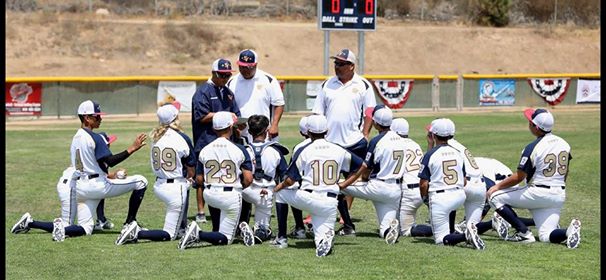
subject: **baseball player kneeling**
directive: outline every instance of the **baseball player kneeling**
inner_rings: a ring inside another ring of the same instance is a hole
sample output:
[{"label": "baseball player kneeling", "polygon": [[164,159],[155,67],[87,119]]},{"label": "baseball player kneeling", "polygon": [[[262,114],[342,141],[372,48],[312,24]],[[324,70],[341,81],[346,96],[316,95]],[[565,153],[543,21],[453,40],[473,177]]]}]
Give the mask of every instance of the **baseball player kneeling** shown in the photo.
[{"label": "baseball player kneeling", "polygon": [[180,240],[178,248],[182,250],[193,246],[201,241],[205,241],[214,245],[224,245],[232,243],[237,229],[239,227],[245,246],[254,246],[254,237],[252,231],[246,222],[237,224],[240,217],[242,202],[242,194],[243,188],[247,188],[253,181],[252,164],[249,154],[243,146],[235,144],[229,140],[232,134],[232,126],[236,121],[231,112],[221,111],[214,114],[212,118],[213,128],[219,137],[200,150],[196,174],[198,174],[196,178],[198,184],[206,188],[203,193],[205,201],[211,206],[220,210],[219,231],[207,232],[201,231],[196,221],[192,221],[186,230],[184,237]]},{"label": "baseball player kneeling", "polygon": [[421,170],[418,176],[420,180],[420,191],[424,202],[428,204],[432,229],[435,243],[441,245],[453,245],[466,241],[479,250],[484,250],[484,243],[477,233],[477,229],[474,223],[468,223],[466,233],[450,233],[450,213],[463,205],[465,201],[465,193],[464,188],[466,184],[464,160],[459,151],[448,145],[447,141],[454,136],[454,124],[451,120],[442,118],[432,121],[430,129],[432,140],[435,146],[424,155],[421,164]]},{"label": "baseball player kneeling", "polygon": [[255,206],[255,223],[253,229],[256,241],[260,243],[271,238],[270,220],[273,203],[273,189],[276,185],[276,179],[281,180],[287,169],[287,164],[284,155],[289,153],[288,149],[273,141],[266,141],[267,137],[269,125],[269,120],[266,116],[260,115],[253,115],[248,118],[248,132],[253,139],[251,144],[247,148],[254,159],[254,166],[253,181],[250,187],[243,190],[242,195],[244,200],[247,201]]},{"label": "baseball player kneeling", "polygon": [[[339,146],[324,139],[327,132],[327,119],[321,115],[312,115],[307,118],[308,133],[313,142],[303,147],[295,153],[288,169],[286,179],[275,187],[276,199],[307,212],[311,213],[316,249],[316,256],[322,257],[332,253],[332,244],[334,236],[334,223],[337,211],[337,196],[340,190],[348,187],[366,170],[366,166],[361,159]],[[351,173],[345,181],[339,183],[339,171]],[[299,180],[303,181],[299,190],[285,189]]]}]

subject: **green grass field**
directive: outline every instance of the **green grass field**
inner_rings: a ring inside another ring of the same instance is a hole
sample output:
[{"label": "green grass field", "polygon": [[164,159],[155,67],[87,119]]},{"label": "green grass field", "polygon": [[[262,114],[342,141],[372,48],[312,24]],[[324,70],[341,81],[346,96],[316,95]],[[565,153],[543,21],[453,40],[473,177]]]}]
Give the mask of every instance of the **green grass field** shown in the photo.
[{"label": "green grass field", "polygon": [[[6,125],[6,189],[5,193],[6,275],[8,279],[236,279],[479,279],[600,279],[600,109],[591,111],[555,111],[556,124],[553,132],[571,143],[573,157],[567,184],[567,200],[561,214],[561,226],[567,227],[571,218],[578,217],[583,221],[582,241],[578,249],[570,250],[563,244],[536,243],[525,245],[499,240],[493,230],[482,236],[486,243],[486,251],[477,251],[465,246],[447,247],[433,245],[433,239],[402,238],[393,246],[389,246],[376,235],[377,224],[372,203],[356,199],[351,212],[357,227],[358,237],[336,237],[334,253],[326,258],[316,258],[312,240],[290,240],[288,249],[279,250],[264,244],[246,248],[239,239],[230,246],[206,246],[179,251],[176,242],[144,242],[119,246],[113,245],[127,212],[128,195],[106,200],[106,215],[117,225],[114,229],[78,238],[69,238],[63,243],[52,242],[50,234],[39,230],[20,235],[10,234],[10,228],[24,212],[30,212],[35,220],[50,221],[61,213],[56,190],[56,183],[64,168],[68,166],[71,139],[79,125],[74,121],[28,127],[25,131]],[[407,118],[411,126],[411,138],[426,147],[424,126],[437,116],[451,117],[457,126],[457,139],[468,147],[474,155],[496,158],[514,170],[524,145],[533,140],[522,113],[502,113],[449,114],[441,113],[430,116],[412,116]],[[162,229],[165,206],[153,193],[153,178],[149,161],[149,145],[118,166],[127,168],[129,174],[143,174],[151,182],[138,215],[138,220],[149,229]],[[118,139],[111,147],[115,154],[128,147],[138,132],[148,132],[156,125],[155,121],[122,121],[105,119],[99,130],[118,135]],[[282,143],[291,148],[301,140],[298,134],[298,116],[284,116],[280,131]],[[191,220],[196,212],[195,196],[191,195],[189,215]],[[191,135],[190,117],[184,118],[186,132]],[[423,207],[418,221],[425,222],[428,211]],[[521,210],[520,216],[530,216],[527,210]],[[277,231],[277,223],[273,217],[271,226]],[[202,230],[209,230],[210,224],[202,224]],[[289,212],[289,225],[294,225]],[[461,208],[457,220],[463,217]]]}]

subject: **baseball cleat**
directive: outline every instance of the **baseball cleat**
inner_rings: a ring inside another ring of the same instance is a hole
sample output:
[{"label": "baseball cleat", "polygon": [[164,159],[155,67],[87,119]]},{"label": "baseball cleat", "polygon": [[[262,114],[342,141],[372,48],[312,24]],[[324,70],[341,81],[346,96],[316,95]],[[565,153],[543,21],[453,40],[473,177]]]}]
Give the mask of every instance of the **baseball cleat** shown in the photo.
[{"label": "baseball cleat", "polygon": [[466,238],[468,243],[472,245],[475,249],[480,250],[484,250],[485,246],[485,245],[484,241],[480,238],[477,232],[477,228],[474,223],[469,223],[466,228],[465,235]]},{"label": "baseball cleat", "polygon": [[114,224],[111,221],[107,220],[104,222],[97,220],[96,224],[95,222],[94,230],[99,230],[110,229],[114,228]]},{"label": "baseball cleat", "polygon": [[61,218],[55,218],[53,222],[53,226],[52,237],[53,241],[62,242],[65,240],[65,228],[63,222]]},{"label": "baseball cleat", "polygon": [[508,231],[510,226],[510,224],[506,221],[496,212],[494,212],[491,222],[492,222],[492,228],[496,231],[497,231],[498,236],[502,239],[506,239],[508,235]]},{"label": "baseball cleat", "polygon": [[199,228],[198,224],[194,221],[192,221],[188,227],[187,227],[185,235],[181,238],[178,245],[178,249],[183,250],[192,246],[199,241]]},{"label": "baseball cleat", "polygon": [[15,225],[11,228],[11,232],[14,234],[26,233],[30,230],[29,225],[29,223],[33,222],[33,218],[31,216],[28,212],[22,215],[22,216]]},{"label": "baseball cleat", "polygon": [[536,240],[531,230],[526,230],[528,231],[524,233],[518,232],[511,236],[509,236],[504,240],[515,242],[528,243],[532,243],[536,241]]},{"label": "baseball cleat", "polygon": [[397,219],[393,219],[390,224],[390,226],[386,235],[385,236],[385,242],[389,245],[395,244],[399,236],[399,222]]},{"label": "baseball cleat", "polygon": [[126,229],[122,231],[118,237],[115,242],[116,245],[121,245],[128,242],[133,242],[137,241],[138,234],[140,230],[140,228],[137,223],[138,222],[134,221],[127,225]]},{"label": "baseball cleat", "polygon": [[206,218],[205,213],[198,213],[196,216],[196,222],[201,223],[205,223],[207,222]]},{"label": "baseball cleat", "polygon": [[338,235],[341,236],[350,236],[355,237],[356,235],[355,230],[349,227],[345,226],[342,226],[337,232]]},{"label": "baseball cleat", "polygon": [[465,233],[467,225],[466,219],[465,221],[464,219],[463,221],[459,223],[454,225],[455,232],[461,234],[461,233]]},{"label": "baseball cleat", "polygon": [[577,248],[580,243],[581,239],[581,221],[575,218],[571,222],[568,228],[566,233],[567,237],[567,242],[566,240],[567,247],[572,249]]},{"label": "baseball cleat", "polygon": [[296,229],[298,228],[293,228],[293,230],[289,233],[289,237],[296,239],[305,239],[306,237],[306,230],[303,228]]},{"label": "baseball cleat", "polygon": [[275,239],[270,242],[270,246],[271,245],[274,247],[281,249],[287,248],[288,247],[288,243],[287,238],[281,237],[276,237]]},{"label": "baseball cleat", "polygon": [[253,246],[254,244],[254,235],[248,224],[245,222],[241,222],[239,226],[241,236],[246,246]]},{"label": "baseball cleat", "polygon": [[333,230],[329,230],[325,235],[325,237],[319,242],[317,247],[316,250],[316,256],[318,257],[322,257],[326,256],[331,253],[332,249],[332,243],[334,236],[334,232]]}]

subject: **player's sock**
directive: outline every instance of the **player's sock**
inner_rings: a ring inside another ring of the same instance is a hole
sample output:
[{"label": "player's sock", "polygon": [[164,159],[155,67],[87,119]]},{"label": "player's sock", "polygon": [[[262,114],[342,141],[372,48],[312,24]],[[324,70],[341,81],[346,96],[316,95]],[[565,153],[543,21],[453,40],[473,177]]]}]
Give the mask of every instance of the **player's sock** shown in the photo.
[{"label": "player's sock", "polygon": [[455,211],[451,211],[449,215],[449,227],[450,233],[454,233],[455,231],[455,225],[456,213],[456,209]]},{"label": "player's sock", "polygon": [[411,233],[410,231],[411,236],[416,237],[430,237],[433,235],[431,227],[427,225],[416,225],[411,228]]},{"label": "player's sock", "polygon": [[460,234],[454,233],[446,235],[443,239],[443,244],[445,245],[452,246],[458,244],[458,243],[466,241],[466,239],[465,234],[461,233]]},{"label": "player's sock", "polygon": [[[287,237],[287,224],[288,208],[288,204],[276,202],[276,215],[278,223],[278,237]],[[294,210],[296,208],[293,208],[293,212]]]},{"label": "player's sock", "polygon": [[567,240],[566,229],[556,229],[552,231],[549,236],[549,239],[551,243],[562,243],[562,242]]},{"label": "player's sock", "polygon": [[82,226],[76,225],[71,225],[66,227],[65,228],[65,235],[67,236],[74,237],[86,235],[86,232]]},{"label": "player's sock", "polygon": [[145,231],[139,231],[138,236],[137,234],[137,239],[142,239],[154,241],[170,241],[171,239],[169,233],[163,230],[147,230]]},{"label": "player's sock", "polygon": [[530,226],[535,226],[535,223],[533,219],[531,218],[526,218],[518,217],[518,219],[522,221],[525,225],[529,227]]},{"label": "player's sock", "polygon": [[54,230],[53,222],[46,222],[34,221],[28,224],[29,228],[31,228],[40,229],[50,233]]},{"label": "player's sock", "polygon": [[104,212],[104,205],[105,199],[101,199],[96,209],[97,219],[101,222],[106,222],[106,218]]},{"label": "player's sock", "polygon": [[219,232],[207,232],[199,231],[199,239],[206,242],[210,243],[214,245],[227,245],[228,241],[227,237],[221,233]]},{"label": "player's sock", "polygon": [[242,205],[241,210],[240,219],[238,222],[239,225],[241,222],[245,222],[248,224],[249,224],[251,213],[252,204],[244,200],[242,200]]},{"label": "player's sock", "polygon": [[481,217],[485,217],[487,213],[488,213],[491,208],[490,204],[486,201],[484,207],[482,211]]},{"label": "player's sock", "polygon": [[490,220],[488,221],[480,222],[476,224],[478,234],[482,234],[491,229],[492,229],[492,221]]},{"label": "player's sock", "polygon": [[517,219],[515,212],[509,207],[505,207],[505,206],[495,210],[504,219],[510,224],[519,232],[524,233],[528,231],[528,227],[518,218]]},{"label": "player's sock", "polygon": [[345,199],[344,198],[345,196],[339,193],[338,198],[338,207],[339,213],[344,222],[344,227],[348,227],[355,230],[355,226],[353,223],[349,214],[347,203]]},{"label": "player's sock", "polygon": [[180,229],[186,229],[189,223],[187,215],[188,211],[188,207],[189,195],[190,192],[188,187],[186,194],[185,202],[183,208],[183,212],[181,213],[182,219],[180,227]]},{"label": "player's sock", "polygon": [[303,220],[303,215],[302,210],[296,208],[291,206],[292,211],[294,220],[295,220],[295,225],[297,229],[304,229],[305,227]]},{"label": "player's sock", "polygon": [[217,232],[219,231],[220,223],[220,218],[221,210],[212,206],[208,205],[208,208],[211,216],[212,226],[212,230],[213,232]]},{"label": "player's sock", "polygon": [[132,193],[129,200],[129,206],[127,218],[125,224],[131,223],[132,221],[136,220],[136,216],[139,208],[143,199],[145,192],[147,188],[142,188],[144,189],[134,190]]}]

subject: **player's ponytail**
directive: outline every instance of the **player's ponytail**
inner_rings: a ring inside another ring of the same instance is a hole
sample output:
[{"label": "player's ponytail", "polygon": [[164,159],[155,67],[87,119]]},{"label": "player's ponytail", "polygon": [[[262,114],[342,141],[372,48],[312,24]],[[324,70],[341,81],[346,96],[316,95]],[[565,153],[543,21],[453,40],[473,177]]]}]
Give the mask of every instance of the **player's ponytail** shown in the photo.
[{"label": "player's ponytail", "polygon": [[171,128],[177,131],[181,132],[183,131],[179,118],[174,119],[170,124],[166,125],[161,125],[155,128],[151,131],[150,136],[153,140],[154,143],[158,141],[165,133],[168,129],[169,128]]}]

